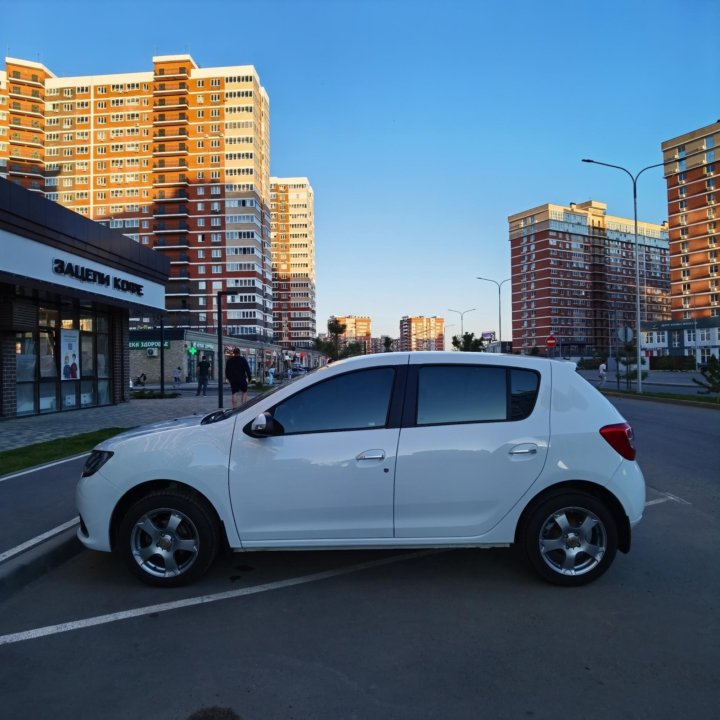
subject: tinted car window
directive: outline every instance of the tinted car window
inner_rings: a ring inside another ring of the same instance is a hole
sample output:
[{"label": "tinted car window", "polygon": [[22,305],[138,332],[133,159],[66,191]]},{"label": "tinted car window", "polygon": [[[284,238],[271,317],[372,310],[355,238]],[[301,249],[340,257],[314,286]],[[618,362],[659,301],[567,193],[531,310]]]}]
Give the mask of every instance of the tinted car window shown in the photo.
[{"label": "tinted car window", "polygon": [[313,386],[293,396],[277,406],[273,413],[274,419],[282,425],[286,434],[310,432],[374,428],[386,426],[394,375],[394,370],[390,368],[375,368],[339,376]]},{"label": "tinted car window", "polygon": [[532,371],[514,369],[510,371],[511,381],[511,409],[510,420],[519,420],[528,417],[531,413],[534,407],[537,397],[539,385],[539,378],[538,374]]},{"label": "tinted car window", "polygon": [[420,367],[418,376],[417,425],[423,425],[443,423],[489,421],[503,421],[507,419],[507,393],[506,372],[505,368],[456,366]]}]

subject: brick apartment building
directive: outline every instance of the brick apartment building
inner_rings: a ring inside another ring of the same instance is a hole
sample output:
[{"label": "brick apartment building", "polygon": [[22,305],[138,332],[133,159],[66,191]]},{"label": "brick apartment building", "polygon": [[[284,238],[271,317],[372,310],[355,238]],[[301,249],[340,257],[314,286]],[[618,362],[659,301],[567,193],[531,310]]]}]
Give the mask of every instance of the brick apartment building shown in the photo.
[{"label": "brick apartment building", "polygon": [[644,344],[649,355],[694,356],[696,363],[706,363],[711,355],[720,357],[720,250],[718,236],[719,165],[716,155],[720,139],[720,120],[661,143],[667,187],[669,230],[669,259],[671,290],[671,318],[669,322],[647,323]]},{"label": "brick apartment building", "polygon": [[[607,215],[606,204],[594,200],[567,206],[547,204],[512,215],[508,218],[511,252],[513,349],[524,354],[544,347],[548,335],[555,335],[559,352],[566,356],[606,354],[618,345],[618,330],[624,327],[634,328],[636,315],[635,248],[633,220]],[[668,320],[670,307],[668,261],[668,234],[666,225],[638,222],[642,318],[645,322]]]}]

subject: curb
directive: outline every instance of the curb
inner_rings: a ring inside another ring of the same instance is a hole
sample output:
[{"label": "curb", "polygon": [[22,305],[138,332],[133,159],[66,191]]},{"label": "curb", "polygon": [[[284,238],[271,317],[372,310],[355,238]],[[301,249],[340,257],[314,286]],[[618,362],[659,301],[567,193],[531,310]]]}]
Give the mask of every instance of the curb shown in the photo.
[{"label": "curb", "polygon": [[36,546],[15,558],[10,559],[0,567],[0,595],[7,596],[17,591],[29,583],[39,578],[48,571],[57,567],[82,551],[84,545],[76,538],[77,525],[64,531],[58,535]]}]

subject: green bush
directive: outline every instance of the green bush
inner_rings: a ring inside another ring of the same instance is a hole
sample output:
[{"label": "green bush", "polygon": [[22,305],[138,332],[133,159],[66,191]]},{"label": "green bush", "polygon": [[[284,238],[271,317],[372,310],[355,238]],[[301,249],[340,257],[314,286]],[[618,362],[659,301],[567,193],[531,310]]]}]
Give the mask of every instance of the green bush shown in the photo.
[{"label": "green bush", "polygon": [[176,392],[166,393],[162,393],[158,390],[147,390],[143,389],[141,390],[133,390],[131,393],[131,398],[136,399],[167,399],[180,397],[182,395]]}]

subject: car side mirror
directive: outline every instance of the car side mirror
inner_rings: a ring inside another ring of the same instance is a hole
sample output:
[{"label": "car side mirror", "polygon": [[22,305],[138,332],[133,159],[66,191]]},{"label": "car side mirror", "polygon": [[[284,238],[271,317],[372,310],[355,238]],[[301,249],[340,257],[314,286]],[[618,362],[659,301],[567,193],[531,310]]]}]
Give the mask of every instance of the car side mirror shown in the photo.
[{"label": "car side mirror", "polygon": [[275,421],[271,414],[267,412],[263,412],[251,421],[249,429],[249,434],[256,437],[264,437],[282,434],[284,430],[280,424]]}]

